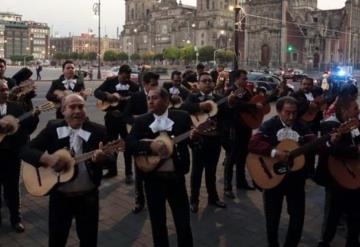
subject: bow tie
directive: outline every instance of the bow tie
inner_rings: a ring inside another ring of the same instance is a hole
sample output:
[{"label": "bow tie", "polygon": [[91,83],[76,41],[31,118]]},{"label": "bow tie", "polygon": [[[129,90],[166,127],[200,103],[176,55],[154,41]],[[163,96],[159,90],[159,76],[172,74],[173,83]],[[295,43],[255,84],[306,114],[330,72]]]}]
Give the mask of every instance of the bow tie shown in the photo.
[{"label": "bow tie", "polygon": [[166,116],[158,116],[154,115],[155,119],[151,124],[149,127],[153,132],[154,133],[160,132],[163,131],[171,131],[174,124],[174,122]]},{"label": "bow tie", "polygon": [[77,136],[81,138],[82,139],[87,142],[89,140],[91,133],[82,129],[82,128],[77,129],[73,129],[67,126],[62,126],[64,127],[59,127],[55,130],[57,130],[58,138],[60,139],[73,136]]},{"label": "bow tie", "polygon": [[174,86],[175,87],[171,87],[169,90],[169,93],[172,95],[179,95],[180,93],[179,89],[178,88]]},{"label": "bow tie", "polygon": [[131,85],[127,84],[118,83],[116,86],[116,90],[119,91],[124,91],[129,90],[130,86]]},{"label": "bow tie", "polygon": [[68,80],[65,80],[62,82],[67,89],[74,89],[76,82],[76,80],[72,79]]},{"label": "bow tie", "polygon": [[5,104],[0,104],[0,116],[5,116],[7,113],[7,105]]}]

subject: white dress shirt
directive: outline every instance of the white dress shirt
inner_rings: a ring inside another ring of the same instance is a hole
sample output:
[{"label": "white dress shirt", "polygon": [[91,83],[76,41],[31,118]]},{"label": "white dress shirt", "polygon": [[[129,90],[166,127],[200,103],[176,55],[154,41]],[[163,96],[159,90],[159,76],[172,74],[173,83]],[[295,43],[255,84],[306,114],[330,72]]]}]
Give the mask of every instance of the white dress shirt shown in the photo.
[{"label": "white dress shirt", "polygon": [[150,125],[149,127],[153,132],[154,133],[165,131],[171,131],[174,124],[174,122],[170,119],[168,117],[168,111],[165,112],[165,113],[159,116],[155,114],[153,114],[155,119]]}]

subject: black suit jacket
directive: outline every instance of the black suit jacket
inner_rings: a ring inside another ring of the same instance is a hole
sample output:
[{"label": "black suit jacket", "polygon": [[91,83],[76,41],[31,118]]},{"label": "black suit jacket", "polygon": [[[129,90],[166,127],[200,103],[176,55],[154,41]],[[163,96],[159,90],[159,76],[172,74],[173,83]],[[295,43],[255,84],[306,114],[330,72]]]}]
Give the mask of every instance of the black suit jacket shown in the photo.
[{"label": "black suit jacket", "polygon": [[7,81],[8,86],[9,90],[16,86],[16,83],[14,79],[5,77],[6,78],[2,78]]},{"label": "black suit jacket", "polygon": [[[131,81],[128,82],[129,88],[128,90],[118,90],[116,89],[116,85],[120,83],[118,77],[116,76],[114,77],[110,77],[105,80],[94,92],[94,96],[100,100],[106,100],[106,93],[111,93],[111,94],[116,92],[125,97],[130,96],[135,93],[139,91],[139,87],[135,82]],[[115,107],[109,107],[107,111],[118,110],[121,112],[123,112],[126,106],[127,102],[128,101],[122,101]]]},{"label": "black suit jacket", "polygon": [[[38,117],[31,116],[20,122],[19,130],[13,135],[6,136],[0,144],[0,160],[11,160],[18,159],[18,155],[22,147],[26,144],[29,139],[30,134],[36,129],[38,122]],[[21,106],[17,103],[13,102],[7,102],[7,115],[11,115],[17,118],[17,117],[21,116],[25,113]],[[0,116],[0,120],[1,118],[4,116]]]},{"label": "black suit jacket", "polygon": [[140,115],[144,114],[148,112],[147,99],[147,97],[144,91],[139,91],[141,92],[135,92],[129,100],[125,108],[124,112],[125,122],[132,125],[134,122],[134,115]]},{"label": "black suit jacket", "polygon": [[[40,166],[39,162],[42,155],[46,150],[50,154],[60,149],[65,148],[70,148],[69,137],[59,139],[57,133],[57,128],[60,127],[67,126],[66,120],[56,120],[58,121],[51,120],[43,130],[32,140],[22,150],[20,157],[26,162],[36,167]],[[91,133],[89,140],[87,142],[83,141],[83,153],[89,152],[97,149],[100,142],[106,142],[106,130],[103,126],[87,120],[83,123],[82,129]],[[88,170],[89,174],[91,178],[96,185],[99,185],[101,180],[102,174],[102,167],[98,164],[89,161],[86,163]]]},{"label": "black suit jacket", "polygon": [[[56,95],[54,93],[55,90],[60,90],[62,91],[67,90],[62,82],[65,80],[63,75],[61,75],[59,79],[53,80],[51,85],[47,93],[46,98],[47,100],[58,103],[61,103],[58,99]],[[79,92],[85,89],[84,81],[80,78],[76,76],[73,78],[77,81],[73,90],[71,91],[75,92]]]},{"label": "black suit jacket", "polygon": [[[152,112],[147,114],[140,116],[136,118],[132,129],[130,133],[127,138],[127,147],[131,152],[134,156],[141,154],[151,154],[150,142],[145,142],[139,141],[146,138],[149,139],[153,139],[157,137],[160,133],[153,133],[149,127],[155,119]],[[189,139],[187,139],[181,142],[180,142],[174,146],[174,150],[172,156],[175,168],[175,172],[180,175],[188,173],[190,165],[189,152],[188,147]],[[169,136],[177,136],[190,130],[191,128],[191,121],[190,117],[187,113],[183,111],[169,110],[169,115],[168,116],[174,123],[172,131],[168,132]]]}]

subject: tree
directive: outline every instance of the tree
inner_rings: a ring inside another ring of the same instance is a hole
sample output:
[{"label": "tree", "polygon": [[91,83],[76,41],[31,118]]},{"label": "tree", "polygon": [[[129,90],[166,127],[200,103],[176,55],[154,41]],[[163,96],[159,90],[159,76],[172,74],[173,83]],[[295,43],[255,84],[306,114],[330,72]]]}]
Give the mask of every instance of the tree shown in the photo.
[{"label": "tree", "polygon": [[212,46],[205,46],[199,49],[199,59],[201,62],[205,62],[212,61],[213,59],[214,54],[215,50],[216,49]]},{"label": "tree", "polygon": [[79,54],[76,52],[72,52],[70,55],[70,59],[74,59],[75,60],[79,58]]},{"label": "tree", "polygon": [[164,55],[162,53],[158,53],[154,55],[154,60],[156,60],[163,61],[164,59]]},{"label": "tree", "polygon": [[97,53],[95,52],[91,52],[87,53],[87,59],[91,61],[98,59],[97,58]]},{"label": "tree", "polygon": [[144,61],[148,63],[152,61],[153,59],[154,61],[155,53],[152,51],[148,51],[144,52],[144,53],[142,57]]},{"label": "tree", "polygon": [[137,53],[135,53],[130,56],[130,57],[132,61],[137,61],[141,59],[141,56]]},{"label": "tree", "polygon": [[188,63],[192,60],[195,59],[196,53],[194,49],[194,46],[192,45],[186,45],[186,46],[180,49],[180,55],[181,59],[185,60],[186,63]]},{"label": "tree", "polygon": [[124,52],[119,52],[118,54],[117,52],[116,60],[119,61],[127,61],[129,58],[128,54]]},{"label": "tree", "polygon": [[118,55],[115,51],[111,50],[106,51],[104,52],[104,56],[103,57],[104,61],[108,61],[112,62],[117,60],[118,59],[117,55]]},{"label": "tree", "polygon": [[163,51],[163,57],[168,60],[171,60],[169,61],[173,62],[178,59],[180,58],[180,50],[176,47],[168,47],[170,48],[165,48]]}]

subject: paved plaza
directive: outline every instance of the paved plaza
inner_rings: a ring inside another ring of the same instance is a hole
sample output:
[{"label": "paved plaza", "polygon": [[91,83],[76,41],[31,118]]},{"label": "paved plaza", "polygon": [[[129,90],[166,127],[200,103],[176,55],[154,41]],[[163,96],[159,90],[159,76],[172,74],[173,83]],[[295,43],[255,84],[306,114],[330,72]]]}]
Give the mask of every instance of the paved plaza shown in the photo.
[{"label": "paved plaza", "polygon": [[[265,224],[262,200],[262,194],[258,191],[240,192],[235,200],[225,199],[228,209],[219,209],[207,205],[207,197],[204,178],[201,190],[200,209],[198,214],[191,214],[191,219],[194,241],[194,246],[262,247],[266,245]],[[100,191],[100,215],[98,241],[98,246],[152,246],[151,229],[147,209],[136,216],[130,211],[134,204],[134,186],[125,184],[123,157],[119,154],[119,176],[103,181]],[[0,246],[8,247],[23,246],[47,246],[48,197],[33,197],[27,193],[21,183],[23,220],[26,230],[23,234],[14,233],[9,223],[7,208],[3,206],[2,211],[3,222],[0,231]],[[323,188],[315,185],[312,181],[308,181],[306,188],[306,214],[303,235],[300,246],[315,246],[319,238],[321,229],[324,197]],[[96,109],[94,97],[90,97],[87,106],[89,115],[92,120],[103,123],[103,112]],[[50,82],[39,82],[38,87],[38,96],[34,102],[35,106],[42,103]],[[176,237],[174,224],[169,209],[168,214],[168,224],[171,246],[176,246]],[[217,184],[219,193],[222,198],[223,190],[223,167],[221,158],[218,167],[218,179]],[[280,229],[280,239],[283,240],[286,233],[288,219],[285,204]],[[332,246],[344,247],[344,238],[345,232],[343,228],[339,227],[337,236]],[[42,129],[48,120],[54,117],[54,111],[40,115],[40,123],[36,132]],[[68,246],[79,246],[74,223],[68,241]],[[88,82],[86,86],[95,88],[100,82]],[[187,184],[189,189],[189,175],[187,175]]]}]

